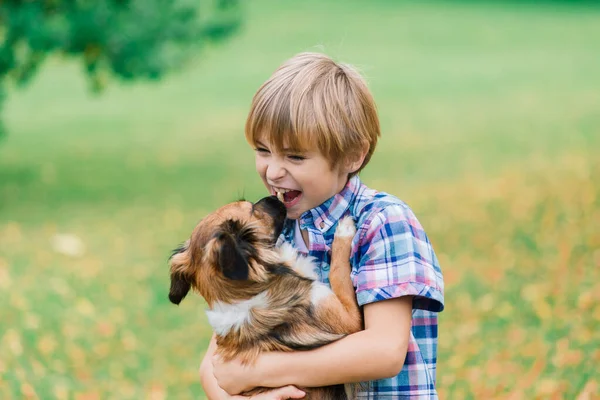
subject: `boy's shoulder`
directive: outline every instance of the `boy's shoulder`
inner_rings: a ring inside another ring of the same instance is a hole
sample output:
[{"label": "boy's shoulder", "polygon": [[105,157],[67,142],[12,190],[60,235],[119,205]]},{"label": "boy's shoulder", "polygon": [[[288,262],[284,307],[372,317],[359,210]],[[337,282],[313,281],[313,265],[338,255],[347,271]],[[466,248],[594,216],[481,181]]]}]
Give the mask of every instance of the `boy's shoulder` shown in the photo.
[{"label": "boy's shoulder", "polygon": [[376,225],[382,225],[391,220],[406,220],[407,223],[420,225],[410,207],[403,201],[394,195],[367,187],[366,185],[362,184],[352,205],[351,209],[351,213],[355,219],[359,229],[367,229]]}]

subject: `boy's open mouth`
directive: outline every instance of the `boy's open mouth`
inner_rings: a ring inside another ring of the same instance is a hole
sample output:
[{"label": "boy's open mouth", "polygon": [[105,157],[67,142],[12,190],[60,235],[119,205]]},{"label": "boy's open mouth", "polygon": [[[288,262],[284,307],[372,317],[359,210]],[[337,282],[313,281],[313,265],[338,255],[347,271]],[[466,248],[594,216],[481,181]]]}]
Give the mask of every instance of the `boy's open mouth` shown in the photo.
[{"label": "boy's open mouth", "polygon": [[302,192],[297,190],[284,189],[280,188],[273,188],[278,199],[288,208],[294,206],[300,199]]}]

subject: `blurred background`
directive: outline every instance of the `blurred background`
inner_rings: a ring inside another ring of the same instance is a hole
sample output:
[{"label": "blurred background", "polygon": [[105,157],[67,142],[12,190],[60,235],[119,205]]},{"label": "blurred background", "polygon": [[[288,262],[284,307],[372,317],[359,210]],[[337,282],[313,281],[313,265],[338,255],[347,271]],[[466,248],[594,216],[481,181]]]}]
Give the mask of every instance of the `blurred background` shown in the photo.
[{"label": "blurred background", "polygon": [[438,385],[441,399],[600,399],[600,9],[594,2],[444,1],[255,1],[238,4],[232,1],[107,1],[0,2],[1,43],[0,64],[4,133],[0,142],[0,399],[203,399],[197,371],[210,335],[201,298],[194,295],[177,307],[168,302],[169,278],[167,260],[171,250],[187,238],[197,221],[211,210],[242,195],[253,201],[266,194],[254,170],[253,152],[242,137],[245,118],[253,93],[284,60],[301,51],[319,51],[357,66],[367,78],[379,107],[383,136],[374,157],[361,176],[368,185],[397,195],[411,206],[425,228],[440,259],[446,283],[446,310],[440,315]]}]

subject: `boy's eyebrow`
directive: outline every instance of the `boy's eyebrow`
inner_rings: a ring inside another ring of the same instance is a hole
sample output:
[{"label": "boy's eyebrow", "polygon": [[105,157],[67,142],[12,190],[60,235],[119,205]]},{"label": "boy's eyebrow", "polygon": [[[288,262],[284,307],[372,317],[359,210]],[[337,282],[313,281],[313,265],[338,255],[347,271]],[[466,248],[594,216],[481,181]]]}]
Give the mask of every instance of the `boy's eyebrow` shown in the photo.
[{"label": "boy's eyebrow", "polygon": [[[285,147],[281,149],[282,152],[291,153],[300,153],[305,152],[301,149],[294,149]],[[255,142],[256,146],[267,148],[268,148],[262,141],[258,140]]]}]

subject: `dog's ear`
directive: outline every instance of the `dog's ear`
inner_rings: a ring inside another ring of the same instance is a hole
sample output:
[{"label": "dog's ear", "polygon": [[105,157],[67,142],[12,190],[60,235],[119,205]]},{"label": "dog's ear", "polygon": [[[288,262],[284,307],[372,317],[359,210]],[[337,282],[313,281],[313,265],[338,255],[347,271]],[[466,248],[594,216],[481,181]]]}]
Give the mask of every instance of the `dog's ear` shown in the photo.
[{"label": "dog's ear", "polygon": [[232,280],[247,280],[249,276],[249,267],[247,259],[243,254],[234,236],[226,232],[222,232],[218,237],[218,241],[220,245],[218,257],[218,263],[223,272],[224,276]]},{"label": "dog's ear", "polygon": [[185,271],[190,267],[190,259],[188,250],[189,246],[189,242],[187,242],[175,250],[170,258],[171,282],[169,294],[169,300],[173,303],[178,305],[187,295],[191,287],[189,282],[185,275]]},{"label": "dog's ear", "polygon": [[174,304],[179,305],[181,301],[185,298],[189,291],[191,287],[190,283],[186,280],[182,273],[177,272],[171,274],[171,284],[169,294],[169,300]]}]

